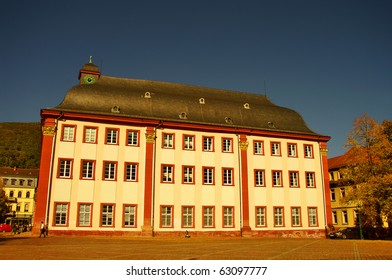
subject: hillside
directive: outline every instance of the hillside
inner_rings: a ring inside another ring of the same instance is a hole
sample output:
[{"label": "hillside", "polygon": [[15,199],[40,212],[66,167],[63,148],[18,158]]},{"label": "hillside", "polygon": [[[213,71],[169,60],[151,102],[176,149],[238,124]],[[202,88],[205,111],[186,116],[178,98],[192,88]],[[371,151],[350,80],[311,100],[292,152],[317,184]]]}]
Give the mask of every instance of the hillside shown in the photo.
[{"label": "hillside", "polygon": [[0,167],[13,167],[15,166],[21,168],[39,168],[41,141],[41,132],[40,123],[0,123]]}]

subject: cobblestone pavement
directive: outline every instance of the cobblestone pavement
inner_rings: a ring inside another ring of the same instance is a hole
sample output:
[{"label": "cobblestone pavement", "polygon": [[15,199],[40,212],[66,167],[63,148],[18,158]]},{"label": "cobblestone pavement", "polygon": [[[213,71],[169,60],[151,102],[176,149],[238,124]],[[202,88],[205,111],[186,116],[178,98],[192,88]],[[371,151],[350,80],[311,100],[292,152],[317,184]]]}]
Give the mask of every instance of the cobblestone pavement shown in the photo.
[{"label": "cobblestone pavement", "polygon": [[392,260],[392,241],[376,240],[336,240],[324,239],[244,238],[163,238],[158,237],[154,238],[139,237],[131,238],[109,237],[68,237],[50,236],[46,238],[33,237],[26,233],[14,236],[7,233],[0,233],[0,259],[5,260]]}]

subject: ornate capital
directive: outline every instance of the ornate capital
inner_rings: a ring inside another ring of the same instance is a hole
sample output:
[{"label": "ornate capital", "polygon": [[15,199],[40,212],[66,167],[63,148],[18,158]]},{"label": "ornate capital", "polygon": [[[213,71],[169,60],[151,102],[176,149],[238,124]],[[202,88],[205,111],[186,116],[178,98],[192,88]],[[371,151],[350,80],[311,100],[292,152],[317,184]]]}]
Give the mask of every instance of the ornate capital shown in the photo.
[{"label": "ornate capital", "polygon": [[327,156],[328,154],[328,149],[326,148],[320,148],[320,152],[322,156]]},{"label": "ornate capital", "polygon": [[155,142],[155,133],[151,132],[147,132],[146,134],[145,132],[146,139],[146,143],[150,143],[154,144]]},{"label": "ornate capital", "polygon": [[248,149],[249,143],[248,141],[241,141],[239,142],[240,150],[244,150],[246,151]]},{"label": "ornate capital", "polygon": [[43,126],[42,128],[42,132],[43,136],[54,136],[55,134],[55,127],[53,126]]}]

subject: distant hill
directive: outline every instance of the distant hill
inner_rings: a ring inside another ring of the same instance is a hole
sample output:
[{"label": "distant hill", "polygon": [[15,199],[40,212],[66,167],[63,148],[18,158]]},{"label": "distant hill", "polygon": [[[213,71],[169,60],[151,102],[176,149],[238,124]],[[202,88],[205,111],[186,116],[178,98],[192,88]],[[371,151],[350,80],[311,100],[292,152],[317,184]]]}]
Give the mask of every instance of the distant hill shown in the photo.
[{"label": "distant hill", "polygon": [[0,123],[0,167],[13,167],[15,166],[19,168],[39,168],[41,143],[41,132],[40,123]]}]

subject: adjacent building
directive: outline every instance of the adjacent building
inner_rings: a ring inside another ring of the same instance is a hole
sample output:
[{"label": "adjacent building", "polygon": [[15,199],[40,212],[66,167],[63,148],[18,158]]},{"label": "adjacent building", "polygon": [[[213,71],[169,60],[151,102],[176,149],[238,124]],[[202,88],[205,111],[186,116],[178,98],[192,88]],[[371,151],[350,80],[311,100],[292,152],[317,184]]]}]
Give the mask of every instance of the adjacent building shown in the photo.
[{"label": "adjacent building", "polygon": [[267,236],[298,237],[303,236],[324,237],[326,225],[332,223],[327,155],[327,141],[331,138],[311,131],[297,112],[274,104],[264,95],[164,82],[113,77],[101,75],[99,68],[90,61],[79,72],[79,84],[71,88],[58,106],[41,110],[42,128],[42,146],[39,187],[35,220],[36,225],[45,220],[52,234],[95,235],[109,235],[184,236],[187,232],[192,236],[206,235],[217,236]]},{"label": "adjacent building", "polygon": [[35,194],[38,183],[38,169],[27,169],[0,167],[0,178],[2,178],[4,186],[4,190],[7,197],[7,205],[8,207],[5,222],[9,224],[28,225],[32,223],[35,204]]}]

